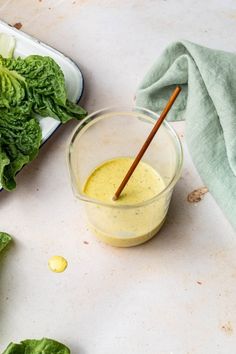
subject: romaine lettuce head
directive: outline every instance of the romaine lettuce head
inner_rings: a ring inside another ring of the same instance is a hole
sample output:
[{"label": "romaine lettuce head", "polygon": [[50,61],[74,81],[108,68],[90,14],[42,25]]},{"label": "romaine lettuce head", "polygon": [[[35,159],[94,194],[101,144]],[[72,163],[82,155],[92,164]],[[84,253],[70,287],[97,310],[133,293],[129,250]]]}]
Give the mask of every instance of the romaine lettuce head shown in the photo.
[{"label": "romaine lettuce head", "polygon": [[7,49],[6,41],[7,37],[0,35],[0,53],[3,53],[3,46],[5,49],[5,57],[0,55],[0,185],[6,190],[11,191],[16,187],[15,176],[18,171],[26,164],[33,160],[37,155],[41,143],[42,137],[41,127],[35,113],[43,117],[51,117],[60,120],[63,124],[72,118],[80,119],[86,116],[86,111],[75,103],[69,101],[67,98],[64,75],[58,64],[51,57],[36,55],[31,55],[25,58],[11,58],[11,51],[15,40],[10,40],[8,50]]}]

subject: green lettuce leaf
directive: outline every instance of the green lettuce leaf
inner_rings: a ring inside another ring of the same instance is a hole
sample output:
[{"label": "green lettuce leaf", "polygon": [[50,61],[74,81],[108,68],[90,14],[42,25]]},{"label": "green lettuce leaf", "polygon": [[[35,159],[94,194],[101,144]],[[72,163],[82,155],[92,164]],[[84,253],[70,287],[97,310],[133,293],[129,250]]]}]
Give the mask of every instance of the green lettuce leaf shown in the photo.
[{"label": "green lettuce leaf", "polygon": [[4,232],[0,232],[0,252],[5,248],[12,239],[10,235]]},{"label": "green lettuce leaf", "polygon": [[16,173],[26,164],[33,160],[37,156],[41,142],[42,134],[39,122],[35,117],[31,115],[28,104],[22,103],[23,104],[13,109],[0,109],[0,183],[5,189],[9,191],[15,188],[16,185],[15,178]]},{"label": "green lettuce leaf", "polygon": [[40,340],[25,340],[18,344],[12,343],[11,342],[2,354],[70,354],[70,350],[63,344],[51,339],[44,338]]},{"label": "green lettuce leaf", "polygon": [[3,108],[8,108],[14,107],[21,104],[23,100],[28,98],[28,95],[26,83],[24,78],[16,72],[15,71],[11,71],[5,67],[4,66],[0,66],[0,107]]},{"label": "green lettuce leaf", "polygon": [[25,79],[29,92],[29,98],[32,103],[32,110],[43,117],[49,116],[60,120],[63,124],[72,118],[80,119],[86,116],[86,111],[76,104],[67,99],[64,75],[60,67],[52,58],[46,56],[32,55],[24,59],[20,58],[12,59],[2,59],[5,67],[18,73]]}]

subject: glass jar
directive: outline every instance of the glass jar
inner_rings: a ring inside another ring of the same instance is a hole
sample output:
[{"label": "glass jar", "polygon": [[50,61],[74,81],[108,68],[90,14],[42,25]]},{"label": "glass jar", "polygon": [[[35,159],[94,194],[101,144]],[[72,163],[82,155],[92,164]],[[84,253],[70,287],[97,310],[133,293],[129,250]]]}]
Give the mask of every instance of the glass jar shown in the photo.
[{"label": "glass jar", "polygon": [[141,244],[156,235],[165,221],[173,189],[181,174],[183,158],[181,143],[175,131],[165,120],[146,152],[142,160],[154,168],[162,178],[165,184],[165,188],[160,193],[141,203],[133,205],[116,205],[116,203],[106,203],[90,198],[83,193],[83,188],[88,177],[95,168],[108,160],[123,157],[135,157],[146,139],[153,126],[158,118],[157,114],[146,109],[136,107],[132,112],[118,109],[104,109],[91,114],[81,121],[73,132],[68,149],[68,163],[72,186],[75,196],[84,203],[89,225],[99,239],[110,245],[120,247],[127,247]]}]

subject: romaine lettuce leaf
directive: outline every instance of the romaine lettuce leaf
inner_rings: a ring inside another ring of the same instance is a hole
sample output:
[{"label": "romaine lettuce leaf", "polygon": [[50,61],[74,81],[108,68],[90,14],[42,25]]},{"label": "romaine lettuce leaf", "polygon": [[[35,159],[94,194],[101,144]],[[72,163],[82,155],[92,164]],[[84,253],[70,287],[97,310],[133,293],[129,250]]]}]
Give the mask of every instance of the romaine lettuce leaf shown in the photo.
[{"label": "romaine lettuce leaf", "polygon": [[51,339],[44,338],[40,340],[25,340],[18,344],[12,343],[11,342],[2,354],[70,354],[70,350],[63,344]]},{"label": "romaine lettuce leaf", "polygon": [[4,232],[0,232],[0,252],[6,247],[11,240],[12,239],[10,235]]},{"label": "romaine lettuce leaf", "polygon": [[46,56],[32,55],[24,59],[20,58],[13,59],[2,59],[4,67],[17,72],[19,74],[25,79],[29,92],[29,98],[32,103],[32,110],[43,117],[49,116],[59,120],[64,123],[71,119],[73,117],[79,119],[83,118],[86,114],[86,111],[76,104],[71,102],[67,99],[64,76],[62,71],[57,63],[51,58]]},{"label": "romaine lettuce leaf", "polygon": [[13,56],[13,54],[15,46],[15,40],[13,36],[8,35],[5,33],[0,33],[0,55],[1,55],[6,58],[9,58]]}]

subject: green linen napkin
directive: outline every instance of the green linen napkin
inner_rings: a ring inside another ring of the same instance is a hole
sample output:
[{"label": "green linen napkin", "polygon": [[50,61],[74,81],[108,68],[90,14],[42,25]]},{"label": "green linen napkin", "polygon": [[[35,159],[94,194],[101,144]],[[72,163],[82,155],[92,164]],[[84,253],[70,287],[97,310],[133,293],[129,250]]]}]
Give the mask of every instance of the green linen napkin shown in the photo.
[{"label": "green linen napkin", "polygon": [[156,62],[147,74],[138,89],[136,96],[136,106],[144,107],[160,113],[164,107],[176,85],[180,85],[183,89],[168,115],[168,120],[179,120],[186,119],[186,140],[194,162],[203,180],[233,226],[236,230],[236,54],[211,49],[186,41],[182,41],[170,45]]}]

